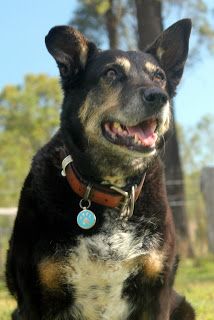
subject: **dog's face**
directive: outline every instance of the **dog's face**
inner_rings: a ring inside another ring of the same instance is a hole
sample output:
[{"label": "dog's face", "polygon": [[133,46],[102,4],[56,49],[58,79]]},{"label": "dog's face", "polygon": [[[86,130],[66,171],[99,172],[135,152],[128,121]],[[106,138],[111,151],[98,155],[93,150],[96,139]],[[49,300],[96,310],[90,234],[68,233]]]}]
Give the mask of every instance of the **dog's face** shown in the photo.
[{"label": "dog's face", "polygon": [[124,184],[120,177],[126,178],[134,175],[144,170],[151,158],[157,153],[164,135],[169,128],[170,118],[170,101],[180,80],[188,52],[188,43],[191,26],[190,20],[185,19],[178,22],[165,31],[154,43],[149,46],[145,52],[135,51],[124,51],[116,50],[100,51],[81,34],[72,28],[67,26],[56,27],[51,30],[46,38],[46,44],[49,51],[54,57],[58,63],[65,95],[61,119],[61,124],[66,143],[73,151],[79,162],[83,172],[89,171],[99,179],[115,184]]}]

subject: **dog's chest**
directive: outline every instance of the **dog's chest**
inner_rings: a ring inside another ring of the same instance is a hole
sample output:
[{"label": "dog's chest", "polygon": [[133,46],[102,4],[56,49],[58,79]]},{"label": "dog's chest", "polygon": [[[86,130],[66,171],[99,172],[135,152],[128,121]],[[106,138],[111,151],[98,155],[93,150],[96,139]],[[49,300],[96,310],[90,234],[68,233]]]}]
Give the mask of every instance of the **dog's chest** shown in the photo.
[{"label": "dog's chest", "polygon": [[[88,237],[79,237],[78,242],[78,246],[70,250],[62,264],[61,261],[54,266],[50,264],[59,276],[54,275],[56,280],[58,277],[58,283],[53,284],[51,278],[47,280],[46,286],[51,285],[55,287],[54,290],[58,288],[62,282],[72,286],[74,294],[74,303],[70,310],[74,319],[86,319],[101,320],[109,319],[114,320],[127,319],[133,307],[130,303],[128,298],[123,294],[125,281],[132,275],[141,271],[146,267],[150,273],[153,272],[157,274],[161,271],[162,265],[162,259],[154,255],[154,251],[158,241],[155,235],[151,240],[151,247],[149,251],[153,252],[153,261],[143,246],[144,237],[148,234],[149,230],[145,230],[141,237],[137,237],[134,231],[134,227],[126,223],[115,222],[115,217],[108,212],[106,220],[100,233],[96,235]],[[50,266],[45,265],[45,261],[40,266],[40,273],[45,281],[45,269],[50,270]]]},{"label": "dog's chest", "polygon": [[[73,308],[73,312],[81,313],[82,317],[81,319],[91,319],[95,320],[108,319],[117,320],[126,318],[129,312],[129,307],[127,301],[122,298],[123,285],[130,272],[121,261],[107,260],[103,260],[95,255],[93,255],[93,249],[91,249],[92,242],[89,245],[87,239],[81,239],[78,249],[78,254],[77,252],[71,255],[70,260],[70,267],[72,267],[72,273],[69,272],[66,274],[68,283],[71,283],[75,291],[75,304]],[[103,253],[106,254],[106,249],[103,245]],[[91,241],[97,241],[94,239]]]},{"label": "dog's chest", "polygon": [[72,268],[73,272],[67,274],[67,281],[71,283],[74,288],[76,297],[74,309],[77,312],[81,312],[83,319],[91,319],[95,320],[108,319],[117,320],[122,319],[126,319],[132,309],[128,302],[123,296],[123,291],[124,283],[131,273],[135,271],[136,267],[133,263],[131,267],[131,260],[140,253],[142,246],[141,241],[134,241],[133,231],[126,227],[124,230],[121,224],[112,223],[110,215],[104,225],[100,234],[89,237],[81,237],[77,248],[70,254],[69,263]]}]

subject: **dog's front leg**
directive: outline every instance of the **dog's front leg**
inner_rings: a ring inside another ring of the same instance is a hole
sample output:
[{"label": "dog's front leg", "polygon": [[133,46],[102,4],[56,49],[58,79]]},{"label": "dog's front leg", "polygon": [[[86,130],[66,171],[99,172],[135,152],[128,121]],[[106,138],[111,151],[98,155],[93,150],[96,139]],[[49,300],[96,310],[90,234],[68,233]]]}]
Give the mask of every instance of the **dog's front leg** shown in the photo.
[{"label": "dog's front leg", "polygon": [[170,315],[170,320],[194,320],[195,318],[195,314],[194,310],[191,305],[187,302],[183,296],[181,296],[174,291],[173,292],[171,299],[171,308],[170,312],[171,316]]},{"label": "dog's front leg", "polygon": [[[150,306],[149,310],[146,312],[144,312],[142,316],[139,320],[170,320],[170,303],[171,305],[170,294],[171,288],[165,287],[163,287],[159,293],[153,301],[154,301]],[[182,320],[184,319],[179,319]]]},{"label": "dog's front leg", "polygon": [[159,312],[158,310],[157,315],[155,319],[156,320],[168,320],[170,319],[170,315],[171,293],[172,289],[170,287],[166,286],[161,290],[159,300]]},{"label": "dog's front leg", "polygon": [[36,287],[37,287],[35,274],[33,264],[32,252],[35,245],[35,240],[37,236],[37,230],[35,216],[36,218],[35,199],[31,192],[31,175],[29,174],[25,182],[22,192],[20,200],[19,208],[16,219],[12,236],[10,242],[10,246],[8,251],[6,267],[6,279],[8,287],[12,295],[15,296],[18,302],[18,309],[13,312],[12,317],[13,320],[40,320],[38,313],[38,307],[39,303],[35,303],[36,299]]},{"label": "dog's front leg", "polygon": [[[160,293],[152,298],[153,302],[151,302],[150,306],[145,310],[143,306],[142,308],[142,312],[138,317],[134,318],[130,318],[130,320],[134,319],[135,320],[175,320],[170,318],[170,306],[169,289],[163,288],[161,293]],[[179,320],[184,320],[182,319],[181,319]]]}]

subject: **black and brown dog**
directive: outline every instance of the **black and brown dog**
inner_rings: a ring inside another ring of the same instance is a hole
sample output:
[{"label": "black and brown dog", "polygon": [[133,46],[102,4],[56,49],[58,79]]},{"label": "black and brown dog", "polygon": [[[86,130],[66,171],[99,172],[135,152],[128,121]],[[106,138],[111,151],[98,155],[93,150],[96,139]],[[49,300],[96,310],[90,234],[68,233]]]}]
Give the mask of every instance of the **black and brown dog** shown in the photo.
[{"label": "black and brown dog", "polygon": [[[162,164],[158,155],[170,123],[170,103],[182,75],[184,66],[188,53],[188,45],[191,26],[190,20],[184,19],[174,24],[159,36],[144,52],[112,50],[100,51],[79,32],[68,26],[53,27],[46,38],[47,49],[55,59],[59,67],[64,95],[61,117],[61,126],[59,132],[35,156],[29,173],[22,189],[18,212],[9,248],[7,264],[7,282],[9,289],[18,301],[18,307],[12,317],[17,320],[188,320],[195,319],[193,308],[172,289],[177,264],[174,227],[171,212],[167,201]],[[61,175],[61,162],[63,170]]]}]

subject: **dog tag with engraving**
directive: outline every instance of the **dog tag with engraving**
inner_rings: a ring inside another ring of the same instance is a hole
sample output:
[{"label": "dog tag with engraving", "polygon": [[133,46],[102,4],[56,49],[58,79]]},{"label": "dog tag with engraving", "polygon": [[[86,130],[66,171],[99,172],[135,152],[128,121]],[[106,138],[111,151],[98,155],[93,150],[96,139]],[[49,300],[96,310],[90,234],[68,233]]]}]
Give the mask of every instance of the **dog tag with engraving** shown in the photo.
[{"label": "dog tag with engraving", "polygon": [[77,223],[80,228],[85,229],[90,229],[95,225],[96,221],[96,217],[94,213],[92,211],[85,208],[83,208],[83,210],[79,212],[78,216],[77,217]]}]

